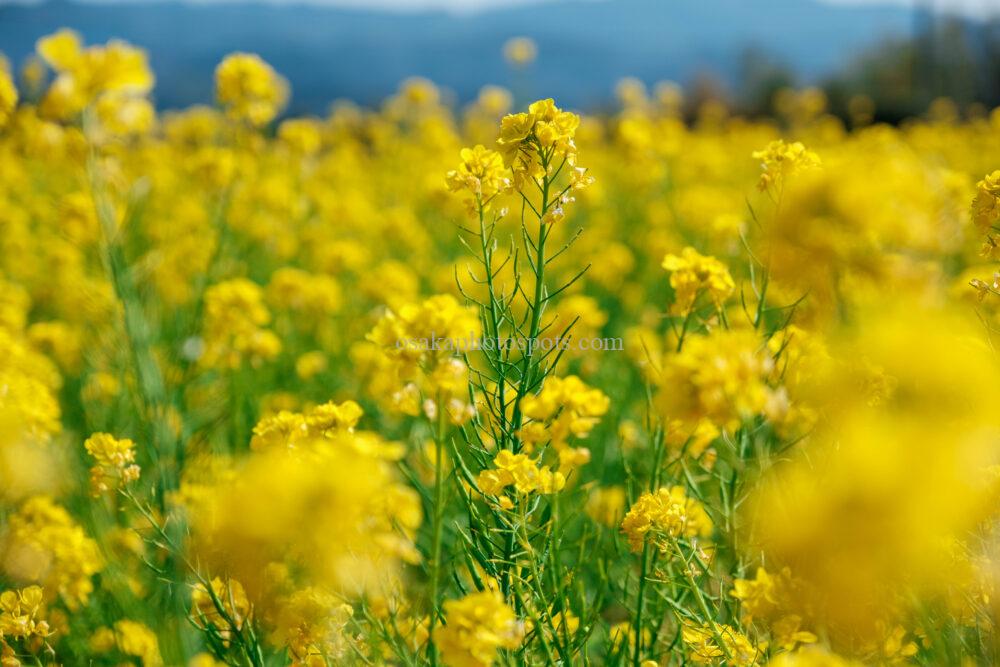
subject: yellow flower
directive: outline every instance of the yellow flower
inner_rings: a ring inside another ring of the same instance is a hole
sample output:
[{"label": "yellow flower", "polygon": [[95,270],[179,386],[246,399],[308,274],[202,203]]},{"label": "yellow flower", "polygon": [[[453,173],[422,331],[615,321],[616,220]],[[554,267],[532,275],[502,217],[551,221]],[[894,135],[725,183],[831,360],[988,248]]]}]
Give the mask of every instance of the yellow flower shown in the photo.
[{"label": "yellow flower", "polygon": [[253,366],[273,358],[281,351],[281,343],[275,334],[264,327],[270,322],[271,316],[263,302],[263,291],[254,283],[245,279],[233,279],[209,287],[205,293],[205,313],[203,325],[204,353],[200,360],[204,366],[235,369],[248,360]]},{"label": "yellow flower", "polygon": [[715,258],[702,255],[693,248],[685,247],[680,255],[668,254],[662,262],[662,267],[671,273],[670,284],[676,296],[671,310],[676,313],[686,314],[693,306],[698,296],[703,293],[708,295],[716,308],[720,308],[723,302],[731,295],[735,288],[735,284],[726,266]]},{"label": "yellow flower", "polygon": [[157,667],[163,665],[156,635],[150,628],[139,622],[128,620],[121,620],[114,624],[115,634],[119,650],[123,653],[140,659],[145,667]]},{"label": "yellow flower", "polygon": [[51,321],[47,322],[37,322],[31,325],[27,331],[28,338],[32,345],[52,358],[66,371],[74,372],[78,370],[82,354],[81,332],[73,326],[61,321]]},{"label": "yellow flower", "polygon": [[[691,661],[696,664],[713,665],[723,663],[737,667],[753,667],[762,658],[766,646],[756,647],[747,637],[737,630],[727,625],[717,624],[694,625],[687,622],[681,629],[682,639],[689,652]],[[716,636],[721,637],[722,647]],[[727,654],[730,658],[726,659]]]},{"label": "yellow flower", "polygon": [[743,579],[735,579],[731,595],[742,602],[742,610],[748,620],[758,617],[768,617],[780,603],[778,590],[779,582],[763,568],[758,568],[755,579],[751,580]]},{"label": "yellow flower", "polygon": [[447,173],[447,180],[450,190],[473,195],[469,202],[470,209],[474,212],[477,206],[487,207],[491,199],[508,188],[510,181],[501,154],[477,144],[474,148],[463,148],[460,153],[462,161],[457,169]]},{"label": "yellow flower", "polygon": [[518,620],[514,612],[504,601],[499,593],[492,591],[484,591],[468,595],[460,600],[449,600],[444,603],[444,625],[435,629],[432,639],[440,652],[443,663],[449,667],[489,667],[495,663],[499,649],[513,649],[519,647],[525,631],[524,624]]},{"label": "yellow flower", "polygon": [[290,119],[282,122],[278,129],[278,138],[292,150],[305,155],[313,155],[319,152],[322,142],[321,126],[318,121],[310,119]]},{"label": "yellow flower", "polygon": [[641,495],[627,512],[621,524],[621,531],[627,536],[631,551],[640,552],[648,536],[661,549],[665,550],[669,545],[668,539],[687,538],[707,538],[711,535],[713,528],[712,522],[703,506],[698,500],[688,497],[684,488],[680,486],[664,487],[653,493],[648,492]]},{"label": "yellow flower", "polygon": [[30,586],[20,590],[8,590],[0,594],[0,637],[4,636],[17,639],[46,638],[52,633],[48,622],[43,618],[44,608],[44,598],[43,589],[38,586]]},{"label": "yellow flower", "polygon": [[565,486],[565,477],[559,472],[555,472],[545,467],[540,467],[537,461],[524,454],[514,454],[506,449],[497,454],[494,460],[495,469],[486,470],[480,473],[477,484],[482,492],[488,495],[499,496],[507,486],[513,485],[519,494],[527,494],[535,492],[546,494],[557,492]]},{"label": "yellow flower", "polygon": [[18,101],[18,93],[10,74],[5,70],[0,67],[0,128],[4,127],[15,109]]},{"label": "yellow flower", "polygon": [[448,414],[452,423],[461,424],[469,420],[476,411],[469,401],[467,386],[469,368],[459,355],[476,349],[481,331],[481,324],[477,312],[472,308],[462,305],[451,295],[437,295],[422,302],[405,304],[396,312],[388,311],[365,337],[378,348],[374,359],[378,368],[373,384],[388,400],[392,409],[407,414],[419,414],[421,394],[424,398],[423,409],[428,416],[436,415],[440,409]]},{"label": "yellow flower", "polygon": [[299,356],[295,363],[296,373],[300,379],[307,381],[327,370],[329,363],[327,355],[323,352],[318,350],[305,353]]},{"label": "yellow flower", "polygon": [[716,330],[707,336],[688,336],[681,352],[665,361],[662,372],[655,378],[660,387],[656,400],[662,414],[691,425],[706,419],[719,428],[735,430],[744,419],[763,413],[775,402],[776,393],[768,383],[775,363],[752,331],[732,330]]},{"label": "yellow flower", "polygon": [[[515,188],[525,194],[534,194],[531,182],[539,179],[546,173],[545,164],[553,171],[564,161],[571,171],[576,165],[577,148],[574,139],[581,120],[576,114],[560,110],[551,98],[537,101],[529,106],[529,112],[504,116],[497,144],[505,162],[511,169]],[[578,169],[570,177],[571,185],[578,189],[588,186],[593,181]],[[568,197],[564,197],[562,204],[573,200]]]},{"label": "yellow flower", "polygon": [[106,433],[95,433],[84,442],[86,451],[98,463],[90,469],[92,493],[96,496],[115,488],[125,485],[139,478],[140,468],[135,462],[135,444],[129,439],[117,439]]},{"label": "yellow flower", "polygon": [[[45,115],[59,119],[69,119],[94,102],[109,104],[105,97],[115,97],[118,101],[106,107],[101,113],[107,123],[113,111],[128,108],[127,117],[114,119],[111,123],[124,123],[132,132],[139,124],[151,122],[151,107],[137,99],[151,90],[154,80],[144,51],[119,40],[113,40],[102,46],[83,47],[80,37],[74,31],[63,30],[37,41],[36,48],[39,54],[56,72],[57,76],[46,92],[40,106]],[[137,120],[136,116],[142,116],[145,120]]]},{"label": "yellow flower", "polygon": [[683,420],[675,419],[668,422],[664,435],[665,441],[671,452],[684,454],[694,459],[700,459],[709,447],[721,434],[720,430],[708,419],[700,419],[693,425]]},{"label": "yellow flower", "polygon": [[[292,449],[306,447],[317,441],[346,433],[353,433],[355,427],[363,414],[361,407],[355,401],[348,401],[338,404],[331,401],[311,408],[303,413],[298,413],[282,410],[264,418],[254,427],[251,448],[255,450],[261,450],[274,447]],[[373,452],[381,453],[383,450],[376,448],[368,448]],[[396,458],[390,455],[385,458]]]},{"label": "yellow flower", "polygon": [[[223,581],[217,576],[210,581],[211,591],[202,584],[196,585],[192,591],[191,610],[191,620],[197,627],[204,628],[211,627],[227,646],[232,639],[233,633],[242,631],[244,624],[253,612],[243,586],[236,580]],[[219,601],[225,612],[225,617],[218,609],[214,600]]]},{"label": "yellow flower", "polygon": [[787,179],[803,171],[820,166],[820,160],[816,153],[810,151],[800,142],[787,144],[782,140],[775,140],[770,143],[762,150],[753,152],[751,157],[760,161],[762,171],[758,186],[761,191],[768,190],[780,194],[783,189]]},{"label": "yellow flower", "polygon": [[522,67],[527,65],[534,61],[537,55],[537,47],[534,41],[526,37],[515,37],[508,40],[503,47],[503,52],[504,56],[508,62],[517,67]]},{"label": "yellow flower", "polygon": [[265,62],[258,55],[243,53],[235,53],[226,57],[217,68],[215,73],[216,93],[219,103],[235,118],[257,126],[265,125],[274,119],[285,106],[288,96],[288,87],[286,82]]},{"label": "yellow flower", "polygon": [[[634,623],[627,621],[622,621],[609,628],[609,637],[613,646],[621,653],[628,655],[632,655],[636,641],[636,636]],[[648,646],[652,635],[648,629],[643,628],[641,633],[642,643],[644,646]]]},{"label": "yellow flower", "polygon": [[622,518],[627,498],[624,488],[619,486],[599,487],[591,491],[584,509],[587,515],[597,522],[610,527],[618,525]]},{"label": "yellow flower", "polygon": [[533,130],[536,119],[534,115],[529,113],[517,113],[505,116],[501,121],[501,127],[498,142],[501,146],[512,146],[516,149],[517,145],[528,137]]},{"label": "yellow flower", "polygon": [[36,45],[36,51],[51,67],[60,72],[73,69],[79,62],[82,56],[82,40],[77,32],[67,29],[63,29],[51,35],[39,39]]},{"label": "yellow flower", "polygon": [[267,289],[267,298],[270,305],[276,310],[287,310],[304,315],[308,323],[319,321],[338,311],[341,305],[341,291],[339,283],[332,277],[324,274],[314,274],[293,267],[283,267],[272,274]]},{"label": "yellow flower", "polygon": [[789,614],[775,621],[771,626],[772,637],[775,644],[785,650],[789,651],[793,650],[800,644],[809,644],[814,643],[819,639],[814,633],[801,629],[802,618],[794,614]]},{"label": "yellow flower", "polygon": [[817,647],[805,647],[792,652],[784,652],[780,653],[767,663],[768,667],[861,667],[862,663],[844,658]]},{"label": "yellow flower", "polygon": [[190,659],[187,664],[187,667],[224,667],[226,663],[218,661],[209,653],[203,653],[205,652],[197,654]]},{"label": "yellow flower", "polygon": [[15,513],[9,517],[6,539],[0,548],[5,574],[16,580],[39,583],[50,596],[59,595],[72,611],[87,602],[93,589],[91,577],[102,569],[103,564],[97,544],[84,533],[64,508],[46,496],[36,496],[25,501]]},{"label": "yellow flower", "polygon": [[97,116],[100,121],[102,129],[117,135],[130,135],[143,134],[151,129],[155,120],[155,111],[153,106],[147,99],[123,95],[104,95],[96,104]]},{"label": "yellow flower", "polygon": [[577,377],[572,375],[564,378],[548,377],[538,394],[527,396],[520,402],[523,415],[530,420],[517,434],[529,446],[549,439],[558,452],[567,449],[569,437],[586,438],[607,412],[610,405],[610,399],[598,389],[590,387]]},{"label": "yellow flower", "polygon": [[344,603],[335,596],[313,587],[295,591],[292,595],[278,601],[273,621],[274,627],[270,637],[277,645],[286,646],[299,665],[326,664],[344,660],[350,650],[349,643],[352,638],[346,627],[354,612],[349,604]]},{"label": "yellow flower", "polygon": [[986,176],[977,183],[975,197],[972,204],[971,211],[972,221],[979,230],[983,232],[989,231],[996,224],[1000,221],[1000,169]]},{"label": "yellow flower", "polygon": [[258,601],[271,584],[266,569],[270,563],[284,564],[314,585],[328,587],[331,592],[357,592],[375,589],[394,576],[402,561],[416,561],[413,537],[422,519],[418,494],[397,480],[394,466],[382,457],[377,436],[341,431],[294,448],[271,447],[252,452],[235,474],[207,486],[193,513],[191,549],[209,571],[239,580],[252,603]]}]

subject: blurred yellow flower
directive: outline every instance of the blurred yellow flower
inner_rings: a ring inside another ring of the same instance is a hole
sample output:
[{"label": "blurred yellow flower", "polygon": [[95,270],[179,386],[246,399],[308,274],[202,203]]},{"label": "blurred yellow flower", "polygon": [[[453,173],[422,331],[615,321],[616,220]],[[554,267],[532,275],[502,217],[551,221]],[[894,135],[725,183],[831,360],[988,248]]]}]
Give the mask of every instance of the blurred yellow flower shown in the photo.
[{"label": "blurred yellow flower", "polygon": [[235,53],[226,57],[218,66],[215,73],[216,95],[219,102],[233,117],[256,126],[264,125],[272,121],[285,106],[288,96],[288,85],[272,68],[257,55],[245,53]]},{"label": "blurred yellow flower", "polygon": [[527,65],[534,61],[537,56],[537,45],[533,40],[527,37],[515,37],[508,40],[503,47],[503,54],[507,61],[513,65],[518,67],[522,67]]},{"label": "blurred yellow flower", "polygon": [[498,658],[498,649],[514,649],[519,646],[524,635],[524,624],[518,620],[513,611],[498,593],[490,590],[470,594],[459,600],[449,600],[444,603],[444,625],[435,629],[433,641],[440,652],[443,663],[449,667],[490,667]]}]

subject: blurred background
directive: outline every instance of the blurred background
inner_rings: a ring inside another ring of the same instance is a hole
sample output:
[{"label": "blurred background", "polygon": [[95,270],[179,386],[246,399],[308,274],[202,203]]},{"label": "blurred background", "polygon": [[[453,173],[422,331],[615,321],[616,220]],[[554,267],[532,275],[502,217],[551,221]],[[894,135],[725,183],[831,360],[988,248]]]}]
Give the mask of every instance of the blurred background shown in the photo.
[{"label": "blurred background", "polygon": [[[751,116],[773,112],[782,88],[812,86],[824,88],[832,112],[848,117],[852,105],[873,103],[877,120],[892,121],[924,113],[936,98],[951,97],[962,114],[977,115],[1000,105],[1000,0],[503,0],[275,0],[251,3],[244,0],[72,2],[65,0],[14,2],[0,0],[0,49],[17,68],[27,64],[36,39],[61,27],[74,28],[90,43],[119,37],[147,49],[158,78],[154,96],[160,109],[176,108],[212,100],[212,70],[225,54],[239,50],[257,52],[291,82],[293,93],[289,114],[323,113],[339,98],[372,106],[393,92],[406,77],[423,76],[444,87],[456,104],[473,99],[484,81],[507,86],[521,99],[544,94],[570,107],[596,112],[613,104],[616,81],[632,76],[650,86],[666,80],[682,85],[691,110],[707,99],[718,99]],[[528,42],[509,42],[516,35],[530,38]]]}]

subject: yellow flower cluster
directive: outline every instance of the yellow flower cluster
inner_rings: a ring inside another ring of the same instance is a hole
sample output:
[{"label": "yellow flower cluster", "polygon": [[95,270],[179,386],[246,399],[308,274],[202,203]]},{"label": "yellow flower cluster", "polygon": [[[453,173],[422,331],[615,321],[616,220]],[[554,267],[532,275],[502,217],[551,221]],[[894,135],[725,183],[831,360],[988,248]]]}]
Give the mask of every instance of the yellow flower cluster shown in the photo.
[{"label": "yellow flower cluster", "polygon": [[16,581],[39,583],[49,596],[58,596],[69,609],[77,609],[88,602],[94,589],[92,576],[102,570],[103,562],[97,545],[73,519],[67,511],[48,497],[38,496],[26,500],[8,520],[6,533],[0,547],[5,575]]},{"label": "yellow flower cluster", "polygon": [[203,331],[203,354],[200,360],[205,366],[223,369],[236,369],[248,362],[255,366],[274,358],[281,351],[281,342],[275,334],[265,327],[270,322],[271,316],[264,302],[264,294],[260,287],[247,279],[234,279],[211,286],[205,292],[205,311]]},{"label": "yellow flower cluster", "polygon": [[693,248],[685,247],[680,255],[668,254],[662,262],[662,267],[671,273],[670,284],[674,292],[674,301],[671,308],[674,313],[686,314],[693,307],[698,296],[706,294],[718,310],[734,290],[735,284],[726,266],[715,258],[702,255]]},{"label": "yellow flower cluster", "polygon": [[[514,114],[503,117],[497,145],[505,163],[511,169],[515,186],[520,190],[528,183],[536,181],[545,173],[558,170],[562,161],[570,168],[571,184],[576,189],[581,189],[591,184],[593,179],[586,175],[586,170],[576,166],[577,149],[574,140],[576,131],[580,124],[580,118],[575,114],[559,109],[551,98],[538,101],[530,105],[527,113]],[[553,222],[559,220],[556,215],[546,221]]]},{"label": "yellow flower cluster", "polygon": [[433,641],[440,652],[443,663],[449,667],[489,667],[496,662],[499,649],[513,649],[519,647],[525,631],[523,624],[499,594],[493,591],[483,591],[470,594],[459,600],[449,600],[444,603],[445,624],[434,631]]},{"label": "yellow flower cluster", "polygon": [[662,487],[654,493],[648,492],[642,494],[629,509],[621,524],[621,531],[626,535],[632,552],[641,551],[647,539],[663,551],[669,547],[669,540],[681,538],[708,538],[712,534],[713,524],[704,507],[697,499],[689,498],[683,486]]},{"label": "yellow flower cluster", "polygon": [[132,620],[124,619],[115,623],[113,628],[103,628],[94,633],[89,642],[91,648],[95,653],[104,654],[118,653],[127,660],[138,659],[143,666],[161,667],[164,663],[160,653],[159,644],[156,634],[145,624]]},{"label": "yellow flower cluster", "polygon": [[[395,579],[401,561],[417,561],[412,539],[422,520],[418,494],[398,480],[391,463],[383,458],[386,448],[376,436],[324,429],[324,438],[294,447],[268,446],[280,439],[272,434],[238,471],[201,492],[194,523],[194,550],[213,571],[233,577],[244,586],[251,600],[261,597],[268,588],[267,567],[280,563],[333,591],[381,590]],[[310,525],[310,531],[300,531],[300,525]]]},{"label": "yellow flower cluster", "polygon": [[615,486],[611,487],[598,487],[591,492],[584,509],[587,514],[597,522],[609,527],[615,527],[619,525],[623,516],[627,498],[623,487]]},{"label": "yellow flower cluster", "polygon": [[525,37],[514,37],[507,41],[503,47],[503,52],[506,59],[515,66],[523,67],[534,61],[537,55],[537,46],[535,42],[529,38]]},{"label": "yellow flower cluster", "polygon": [[[191,596],[191,619],[198,627],[205,628],[211,627],[211,631],[218,634],[225,646],[232,642],[234,632],[241,632],[246,621],[251,618],[252,608],[242,585],[236,580],[222,581],[218,576],[209,581],[209,587],[201,583],[194,585]],[[216,601],[222,608],[222,612],[216,605]]]},{"label": "yellow flower cluster", "polygon": [[0,129],[5,126],[17,105],[18,99],[18,92],[7,70],[0,68]]},{"label": "yellow flower cluster", "polygon": [[609,408],[610,399],[598,389],[589,387],[578,376],[568,376],[564,378],[552,377],[547,380],[538,394],[524,397],[521,402],[522,413],[530,420],[520,429],[519,436],[527,448],[533,448],[541,443],[550,442],[559,454],[561,466],[574,467],[588,463],[591,454],[587,448],[568,446],[569,437],[586,438]]},{"label": "yellow flower cluster", "polygon": [[353,611],[350,605],[342,602],[335,596],[316,588],[305,588],[280,601],[271,621],[273,626],[272,639],[276,645],[286,646],[295,662],[302,665],[323,664],[332,661],[348,659],[349,650],[347,626],[352,617]]},{"label": "yellow flower cluster", "polygon": [[730,626],[706,623],[701,625],[686,624],[682,627],[681,634],[684,644],[688,650],[691,661],[696,664],[709,665],[718,664],[722,661],[735,667],[750,667],[760,664],[761,658],[766,646],[756,646],[747,636]]},{"label": "yellow flower cluster", "polygon": [[987,175],[976,184],[976,190],[972,205],[971,214],[973,223],[980,231],[985,232],[991,231],[994,225],[1000,222],[1000,169]]},{"label": "yellow flower cluster", "polygon": [[387,311],[366,338],[376,346],[380,362],[373,379],[380,393],[391,396],[393,408],[413,416],[422,410],[429,415],[446,414],[452,423],[459,424],[471,419],[474,409],[468,400],[468,367],[459,355],[474,348],[481,333],[481,325],[475,309],[461,305],[452,295],[437,295],[419,303],[403,305],[397,312]]},{"label": "yellow flower cluster", "polygon": [[758,568],[754,579],[734,579],[731,595],[741,601],[741,610],[749,623],[754,620],[766,622],[770,627],[773,644],[787,651],[793,650],[800,644],[813,644],[819,638],[813,633],[802,629],[803,617],[796,612],[795,603],[801,597],[796,589],[801,587],[801,582],[796,582],[787,568],[775,575],[769,573],[763,568]]},{"label": "yellow flower cluster", "polygon": [[21,667],[23,660],[30,660],[39,664],[52,650],[48,643],[55,633],[49,622],[45,620],[46,610],[43,590],[38,586],[30,586],[19,590],[7,590],[0,594],[0,663],[5,667]]},{"label": "yellow flower cluster", "polygon": [[781,406],[780,397],[768,384],[775,362],[752,331],[732,330],[717,330],[706,336],[694,336],[685,341],[681,352],[667,359],[658,381],[660,388],[657,402],[663,415],[671,419],[679,419],[692,426],[705,418],[720,429],[736,430],[742,420],[777,409]]},{"label": "yellow flower cluster", "polygon": [[95,460],[96,464],[90,470],[92,493],[96,496],[134,481],[138,479],[141,471],[139,466],[135,463],[135,443],[129,439],[117,439],[106,433],[95,433],[85,441],[84,446],[88,454]]},{"label": "yellow flower cluster", "polygon": [[460,155],[462,161],[456,170],[449,171],[446,177],[449,189],[454,192],[464,192],[473,196],[468,201],[470,212],[475,213],[479,207],[487,210],[492,199],[510,187],[509,173],[504,165],[503,157],[495,151],[487,149],[481,145],[477,145],[473,148],[462,148]]},{"label": "yellow flower cluster", "polygon": [[61,411],[56,395],[62,383],[59,372],[48,358],[34,350],[24,336],[0,328],[0,354],[5,360],[0,372],[0,412],[13,428],[18,428],[24,436],[35,442],[45,442],[61,431],[60,417]]},{"label": "yellow flower cluster", "polygon": [[340,432],[353,433],[355,427],[363,414],[362,408],[355,401],[348,401],[338,404],[331,401],[314,407],[303,413],[295,413],[285,410],[261,420],[254,428],[250,445],[253,450],[260,450],[275,447],[292,449],[305,446],[321,438],[331,437]]},{"label": "yellow flower cluster", "polygon": [[562,473],[539,465],[538,461],[524,454],[515,454],[503,449],[494,459],[495,469],[488,469],[479,473],[477,485],[482,493],[499,497],[500,504],[508,509],[513,506],[509,498],[501,494],[508,487],[512,485],[519,494],[541,493],[546,494],[558,492],[565,484],[565,478]]},{"label": "yellow flower cluster", "polygon": [[[799,609],[820,604],[824,621],[844,631],[859,633],[871,640],[882,611],[891,605],[899,588],[925,592],[950,587],[969,596],[979,586],[962,577],[953,549],[972,549],[965,541],[992,501],[988,482],[962,482],[966,475],[987,480],[994,450],[980,436],[999,427],[987,397],[997,371],[986,347],[972,342],[976,325],[963,316],[910,304],[902,304],[865,315],[866,325],[833,339],[829,352],[834,361],[818,386],[820,394],[812,398],[824,416],[811,435],[810,447],[779,467],[756,489],[746,510],[769,518],[756,524],[759,543],[767,545],[767,555],[809,585],[795,592]],[[757,577],[760,581],[743,585],[744,592],[769,589],[769,576]],[[873,371],[877,371],[877,400],[872,400]],[[790,586],[774,581],[778,598]],[[961,602],[953,613],[965,615],[968,602]],[[933,356],[918,353],[931,348],[940,351]],[[876,553],[870,549],[873,539],[882,545]]]},{"label": "yellow flower cluster", "polygon": [[287,310],[303,316],[307,322],[317,322],[336,313],[341,306],[341,293],[340,286],[334,278],[323,274],[313,274],[303,270],[290,267],[284,267],[274,272],[267,287],[267,300],[274,310]]},{"label": "yellow flower cluster", "polygon": [[220,104],[235,118],[255,126],[265,125],[274,119],[285,106],[288,96],[288,87],[286,82],[265,62],[257,55],[244,53],[238,53],[227,56],[217,68],[215,73],[216,95]]},{"label": "yellow flower cluster", "polygon": [[148,65],[145,52],[120,41],[113,40],[102,46],[84,47],[78,33],[65,29],[39,40],[36,47],[40,56],[56,73],[56,78],[48,88],[40,105],[40,111],[48,117],[63,120],[72,119],[93,105],[97,115],[105,129],[113,131],[149,130],[154,114],[151,104],[143,96],[153,88],[154,76]]},{"label": "yellow flower cluster", "polygon": [[787,143],[781,139],[770,142],[764,149],[752,153],[753,158],[760,161],[762,171],[758,185],[759,189],[780,194],[783,190],[786,181],[800,172],[817,167],[821,164],[819,157],[814,152],[809,150],[800,142]]},{"label": "yellow flower cluster", "polygon": [[42,617],[44,609],[44,597],[42,588],[38,586],[30,586],[20,590],[8,590],[0,594],[0,640],[5,638],[16,639],[29,639],[36,637],[44,639],[51,633],[50,625]]}]

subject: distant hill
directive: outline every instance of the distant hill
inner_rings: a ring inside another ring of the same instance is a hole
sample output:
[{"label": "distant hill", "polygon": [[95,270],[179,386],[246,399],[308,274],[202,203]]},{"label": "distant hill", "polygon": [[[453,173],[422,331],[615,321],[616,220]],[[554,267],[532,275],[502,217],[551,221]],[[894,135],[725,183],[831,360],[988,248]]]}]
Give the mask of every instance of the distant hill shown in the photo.
[{"label": "distant hill", "polygon": [[[573,107],[592,107],[608,101],[616,80],[629,74],[650,82],[667,79],[683,82],[706,70],[732,82],[740,70],[740,57],[752,46],[788,64],[805,82],[830,72],[882,37],[909,32],[913,18],[907,10],[894,7],[833,6],[810,0],[614,0],[575,3],[567,0],[460,15],[435,12],[408,14],[323,7],[236,3],[186,4],[162,1],[116,4],[78,4],[59,0],[28,6],[0,4],[0,49],[18,63],[32,51],[36,38],[67,25],[81,32],[89,43],[120,37],[148,49],[158,78],[155,96],[159,107],[170,108],[211,100],[212,69],[224,55],[235,50],[256,51],[292,82],[294,111],[322,112],[337,97],[371,104],[387,96],[406,76],[423,75],[451,89],[463,101],[472,97],[483,83],[515,84],[527,94],[543,92]],[[532,36],[540,46],[539,62],[516,81],[501,57],[501,44],[514,35]]]}]

